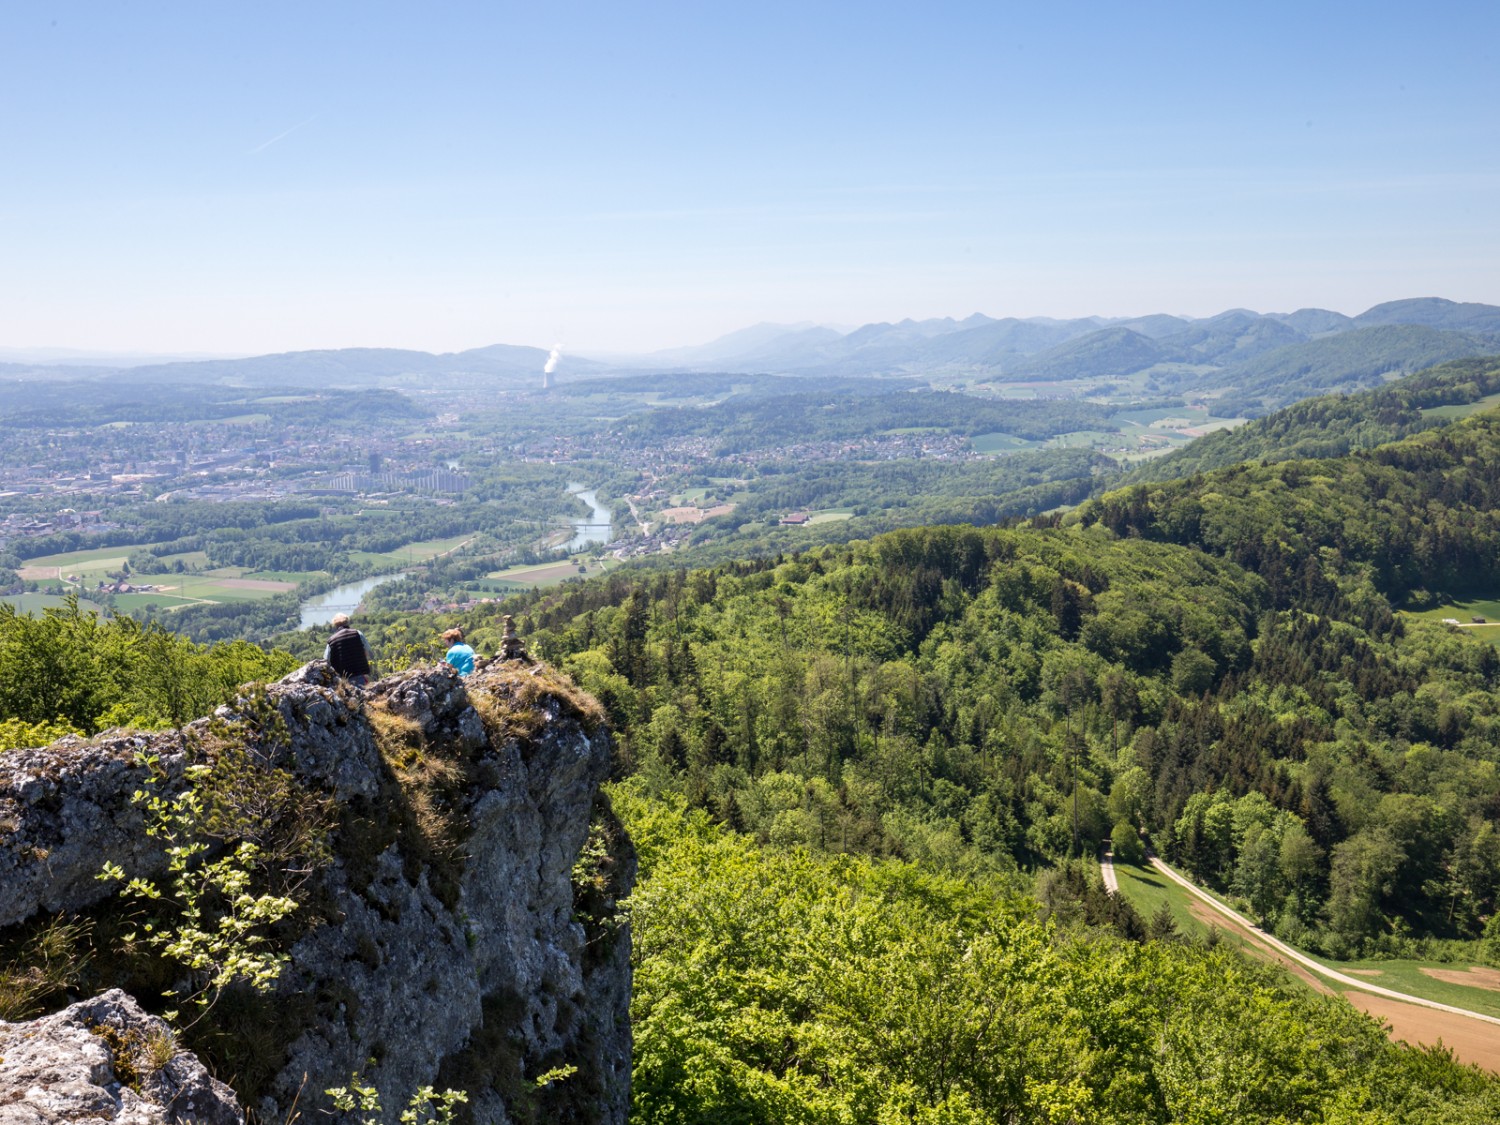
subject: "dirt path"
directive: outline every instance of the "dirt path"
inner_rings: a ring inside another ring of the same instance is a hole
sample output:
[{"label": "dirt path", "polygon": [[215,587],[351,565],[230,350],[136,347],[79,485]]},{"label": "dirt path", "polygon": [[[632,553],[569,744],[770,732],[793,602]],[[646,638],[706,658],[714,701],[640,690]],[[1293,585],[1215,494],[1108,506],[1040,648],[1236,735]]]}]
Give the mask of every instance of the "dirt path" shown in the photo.
[{"label": "dirt path", "polygon": [[1304,974],[1311,972],[1356,991],[1344,994],[1349,1001],[1389,1023],[1393,1037],[1426,1045],[1441,1040],[1460,1060],[1500,1072],[1500,1034],[1493,1029],[1500,1026],[1500,1018],[1388,989],[1329,968],[1307,957],[1249,922],[1189,881],[1153,855],[1149,860],[1151,866],[1186,889],[1213,910],[1215,914],[1279,960],[1288,959]]},{"label": "dirt path", "polygon": [[430,561],[451,555],[467,546],[475,540],[478,536],[472,536],[454,546],[431,557]]},{"label": "dirt path", "polygon": [[1106,847],[1099,859],[1103,885],[1107,893],[1116,894],[1119,890],[1118,878],[1112,859],[1112,848]]},{"label": "dirt path", "polygon": [[1335,990],[1321,978],[1290,957],[1281,954],[1263,942],[1259,931],[1247,922],[1233,915],[1226,915],[1200,901],[1194,901],[1188,905],[1192,915],[1203,924],[1233,934],[1246,942],[1243,952],[1247,955],[1282,968],[1314,991],[1326,995],[1335,994]]},{"label": "dirt path", "polygon": [[642,535],[649,535],[650,524],[642,521],[634,501],[627,497],[626,502],[632,517],[635,521]]}]

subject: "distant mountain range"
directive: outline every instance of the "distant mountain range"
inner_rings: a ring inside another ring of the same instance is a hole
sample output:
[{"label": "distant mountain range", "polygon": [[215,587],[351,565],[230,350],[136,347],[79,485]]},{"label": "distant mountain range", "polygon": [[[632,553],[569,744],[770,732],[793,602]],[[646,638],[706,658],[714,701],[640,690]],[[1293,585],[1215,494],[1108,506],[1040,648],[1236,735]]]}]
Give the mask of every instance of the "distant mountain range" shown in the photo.
[{"label": "distant mountain range", "polygon": [[[1352,318],[1321,308],[1271,315],[1238,308],[1205,319],[1156,314],[1132,318],[996,319],[984,315],[868,324],[847,332],[816,324],[755,325],[703,345],[608,361],[566,356],[558,380],[642,371],[750,373],[855,377],[878,376],[950,377],[995,382],[1063,382],[1148,374],[1156,391],[1215,395],[1219,413],[1256,415],[1308,396],[1359,389],[1450,359],[1500,354],[1500,306],[1417,297],[1380,304]],[[206,383],[293,387],[417,385],[432,378],[459,385],[541,386],[546,349],[501,344],[455,353],[356,348],[115,367],[0,362],[0,376],[89,380],[124,375],[139,383]]]},{"label": "distant mountain range", "polygon": [[[0,363],[0,379],[24,377],[87,381],[122,377],[139,384],[220,384],[319,389],[383,385],[396,387],[436,379],[459,384],[474,382],[541,386],[549,351],[540,348],[499,344],[461,352],[440,354],[398,349],[354,348],[292,352],[236,359],[216,359],[113,367],[27,363]],[[565,359],[566,369],[573,378],[607,372],[612,367],[576,356]]]},{"label": "distant mountain range", "polygon": [[1152,372],[1165,390],[1215,392],[1234,413],[1258,414],[1307,395],[1356,389],[1451,359],[1500,353],[1500,307],[1419,297],[1379,305],[1353,318],[1323,308],[1268,315],[1240,308],[1202,319],[1156,314],[1136,318],[994,319],[984,316],[870,324],[847,333],[810,325],[758,325],[697,348],[683,348],[644,357],[638,365],[673,365],[800,375],[969,375],[989,381],[1073,381]]}]

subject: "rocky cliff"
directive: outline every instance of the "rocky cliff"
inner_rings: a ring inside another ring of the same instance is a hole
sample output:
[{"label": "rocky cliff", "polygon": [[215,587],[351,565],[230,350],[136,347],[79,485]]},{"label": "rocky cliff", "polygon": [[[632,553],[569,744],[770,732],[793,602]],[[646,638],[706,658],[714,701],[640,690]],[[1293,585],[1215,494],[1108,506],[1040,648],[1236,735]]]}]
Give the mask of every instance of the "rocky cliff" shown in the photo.
[{"label": "rocky cliff", "polygon": [[[214,788],[199,810],[221,852],[247,833],[281,862],[275,888],[300,904],[271,934],[290,957],[270,993],[233,985],[183,1038],[240,1094],[255,1120],[280,1123],[297,1107],[308,1118],[329,1107],[321,1092],[358,1074],[378,1090],[390,1121],[422,1085],[467,1091],[461,1119],[490,1124],[538,1121],[624,1122],[630,1069],[628,928],[615,907],[634,879],[634,853],[598,787],[610,769],[611,747],[597,705],[552,671],[515,664],[493,665],[462,682],[443,665],[388,677],[361,693],[339,683],[317,662],[180,735],[113,733],[0,756],[0,959],[14,970],[60,930],[77,946],[74,970],[51,995],[49,1006],[118,984],[157,1009],[163,989],[187,992],[181,967],[143,946],[140,930],[157,905],[125,905],[97,875],[107,861],[134,875],[163,879],[163,842],[146,834],[140,792],[166,796]],[[0,1089],[0,1106],[17,1101],[16,1091]]]},{"label": "rocky cliff", "polygon": [[144,1013],[132,998],[118,990],[111,990],[91,1000],[75,1004],[60,1013],[24,1023],[0,1024],[0,1125],[48,1125],[53,1122],[110,1122],[116,1125],[175,1125],[178,1121],[199,1125],[244,1125],[244,1116],[231,1089],[211,1077],[191,1053],[179,1048],[171,1028],[162,1020]]}]

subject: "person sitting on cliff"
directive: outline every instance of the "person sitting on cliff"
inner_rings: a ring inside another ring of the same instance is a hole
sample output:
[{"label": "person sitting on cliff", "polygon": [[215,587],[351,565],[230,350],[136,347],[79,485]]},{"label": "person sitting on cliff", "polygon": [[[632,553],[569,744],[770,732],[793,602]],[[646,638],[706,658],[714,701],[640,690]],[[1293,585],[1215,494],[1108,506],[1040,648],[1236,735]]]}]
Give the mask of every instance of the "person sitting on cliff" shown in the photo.
[{"label": "person sitting on cliff", "polygon": [[473,672],[475,667],[475,654],[473,648],[463,641],[463,631],[457,627],[443,633],[443,640],[450,645],[443,659],[456,670],[460,676],[467,676]]},{"label": "person sitting on cliff", "polygon": [[356,685],[362,687],[368,684],[373,664],[373,658],[368,642],[361,632],[351,627],[349,615],[341,613],[335,616],[331,623],[335,631],[329,639],[325,649],[324,658],[338,675]]}]

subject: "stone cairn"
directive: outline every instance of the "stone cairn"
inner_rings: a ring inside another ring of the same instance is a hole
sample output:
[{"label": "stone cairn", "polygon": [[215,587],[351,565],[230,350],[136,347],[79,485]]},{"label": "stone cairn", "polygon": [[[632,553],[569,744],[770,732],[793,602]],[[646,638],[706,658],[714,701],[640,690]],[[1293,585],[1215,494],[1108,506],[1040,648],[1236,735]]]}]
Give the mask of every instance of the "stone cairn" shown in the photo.
[{"label": "stone cairn", "polygon": [[516,631],[512,615],[507,614],[503,616],[504,628],[498,655],[499,660],[504,661],[521,660],[530,662],[530,657]]}]

